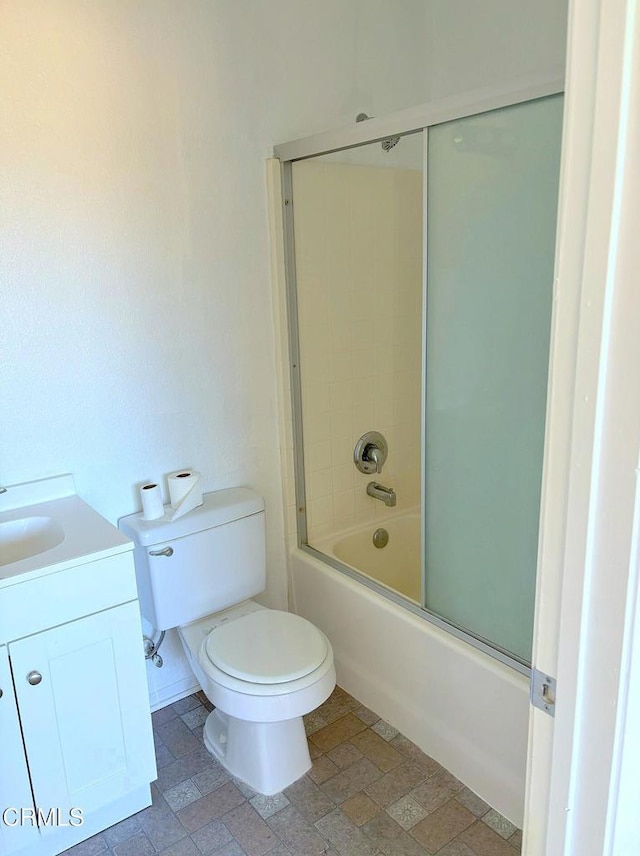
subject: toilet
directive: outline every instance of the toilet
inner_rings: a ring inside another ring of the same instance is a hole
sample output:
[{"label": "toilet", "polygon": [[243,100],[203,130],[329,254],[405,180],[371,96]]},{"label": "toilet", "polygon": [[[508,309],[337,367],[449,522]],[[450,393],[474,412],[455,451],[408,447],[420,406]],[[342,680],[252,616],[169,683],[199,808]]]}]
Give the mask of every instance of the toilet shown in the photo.
[{"label": "toilet", "polygon": [[161,519],[146,521],[140,513],[121,518],[118,528],[135,542],[134,557],[142,615],[159,631],[176,628],[189,663],[202,688],[215,707],[204,724],[204,742],[209,752],[233,775],[258,792],[269,796],[286,788],[312,768],[302,717],[324,702],[334,689],[336,678],[331,645],[322,632],[304,618],[291,613],[266,608],[250,599],[264,590],[266,584],[264,503],[261,497],[247,488],[235,488],[204,494],[204,504],[175,520]]}]

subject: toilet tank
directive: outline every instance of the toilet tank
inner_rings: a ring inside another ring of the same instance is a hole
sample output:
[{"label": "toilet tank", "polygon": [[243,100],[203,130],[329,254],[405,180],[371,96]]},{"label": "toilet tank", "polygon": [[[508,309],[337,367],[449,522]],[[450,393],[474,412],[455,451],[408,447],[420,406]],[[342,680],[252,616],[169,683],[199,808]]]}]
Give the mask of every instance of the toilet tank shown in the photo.
[{"label": "toilet tank", "polygon": [[167,515],[157,520],[147,521],[138,513],[121,518],[118,523],[120,530],[135,542],[134,559],[142,615],[158,630],[165,630],[185,624],[245,600],[263,591],[266,584],[264,502],[260,496],[247,488],[233,488],[204,494],[203,504],[175,521],[167,520]]}]

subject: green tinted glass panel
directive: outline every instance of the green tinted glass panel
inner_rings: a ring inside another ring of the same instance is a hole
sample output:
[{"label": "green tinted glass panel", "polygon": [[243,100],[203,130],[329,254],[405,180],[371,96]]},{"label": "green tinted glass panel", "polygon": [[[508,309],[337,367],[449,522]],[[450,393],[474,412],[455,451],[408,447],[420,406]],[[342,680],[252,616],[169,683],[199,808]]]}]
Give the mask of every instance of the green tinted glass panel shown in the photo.
[{"label": "green tinted glass panel", "polygon": [[426,483],[426,608],[525,661],[530,661],[532,633],[545,414],[563,97],[553,96],[430,128],[428,147],[428,242],[426,424],[425,449]]}]

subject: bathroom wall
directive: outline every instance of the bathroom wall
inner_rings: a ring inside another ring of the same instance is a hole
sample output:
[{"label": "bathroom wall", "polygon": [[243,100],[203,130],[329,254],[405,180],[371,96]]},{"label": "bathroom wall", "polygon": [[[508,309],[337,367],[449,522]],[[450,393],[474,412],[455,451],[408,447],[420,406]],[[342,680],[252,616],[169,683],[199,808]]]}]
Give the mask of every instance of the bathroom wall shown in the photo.
[{"label": "bathroom wall", "polygon": [[429,0],[429,30],[432,35],[430,61],[432,97],[437,98],[467,90],[495,85],[518,78],[543,73],[561,73],[564,67],[567,24],[567,3],[556,0],[483,0],[482,4],[474,0]]},{"label": "bathroom wall", "polygon": [[[14,484],[63,472],[73,472],[79,494],[112,521],[139,508],[137,485],[185,465],[201,469],[207,490],[244,483],[266,496],[269,586],[263,601],[274,606],[287,606],[280,467],[276,425],[276,391],[264,163],[275,142],[352,122],[357,112],[384,113],[427,98],[426,13],[422,2],[276,0],[246,4],[221,0],[110,0],[105,4],[74,0],[5,0],[0,7],[0,174],[2,326],[0,349],[0,484]],[[153,701],[186,689],[192,678],[173,641],[167,640],[164,669],[149,669]]]},{"label": "bathroom wall", "polygon": [[[309,542],[315,546],[325,536],[355,525],[420,506],[420,491],[422,243],[422,134],[404,138],[388,154],[413,152],[419,168],[393,168],[378,143],[350,153],[352,161],[359,154],[362,163],[345,163],[343,154],[294,164],[293,174],[305,466]],[[362,433],[379,430],[388,442],[389,455],[378,481],[397,490],[397,505],[393,510],[366,494],[366,486],[373,477],[358,472],[353,461],[353,448]]]},{"label": "bathroom wall", "polygon": [[[202,470],[207,490],[245,483],[266,496],[268,529],[268,603],[279,607],[287,603],[280,465],[277,438],[275,367],[263,160],[278,142],[352,122],[360,110],[376,116],[427,100],[431,96],[432,56],[457,68],[450,85],[482,84],[478,57],[513,39],[508,74],[548,64],[550,46],[557,49],[565,4],[551,0],[532,6],[504,1],[496,8],[510,27],[486,26],[468,59],[457,49],[443,57],[459,38],[467,41],[476,33],[455,16],[460,1],[439,4],[441,16],[433,18],[434,1],[412,0],[275,0],[240,4],[231,0],[118,0],[4,0],[0,7],[0,233],[1,335],[0,348],[0,484],[12,484],[72,471],[79,494],[112,521],[139,508],[137,485],[185,465]],[[164,670],[150,672],[159,698],[167,685],[189,679],[185,664],[170,652]],[[434,22],[440,27],[448,25],[446,44],[430,39]],[[534,7],[539,26],[530,27]]]}]

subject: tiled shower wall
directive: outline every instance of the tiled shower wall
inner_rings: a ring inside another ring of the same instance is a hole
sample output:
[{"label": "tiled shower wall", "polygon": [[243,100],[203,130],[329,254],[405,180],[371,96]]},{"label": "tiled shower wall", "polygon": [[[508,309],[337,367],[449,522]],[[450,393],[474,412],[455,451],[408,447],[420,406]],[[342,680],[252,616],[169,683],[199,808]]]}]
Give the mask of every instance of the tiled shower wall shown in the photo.
[{"label": "tiled shower wall", "polygon": [[[309,539],[312,543],[349,527],[418,507],[420,500],[420,478],[422,282],[422,174],[421,170],[311,161],[294,164],[294,218],[303,404],[305,470]],[[380,477],[359,474],[352,460],[356,439],[371,429],[383,433],[389,445],[389,456]],[[366,495],[366,484],[374,478],[397,491],[397,505],[393,510]]]}]

